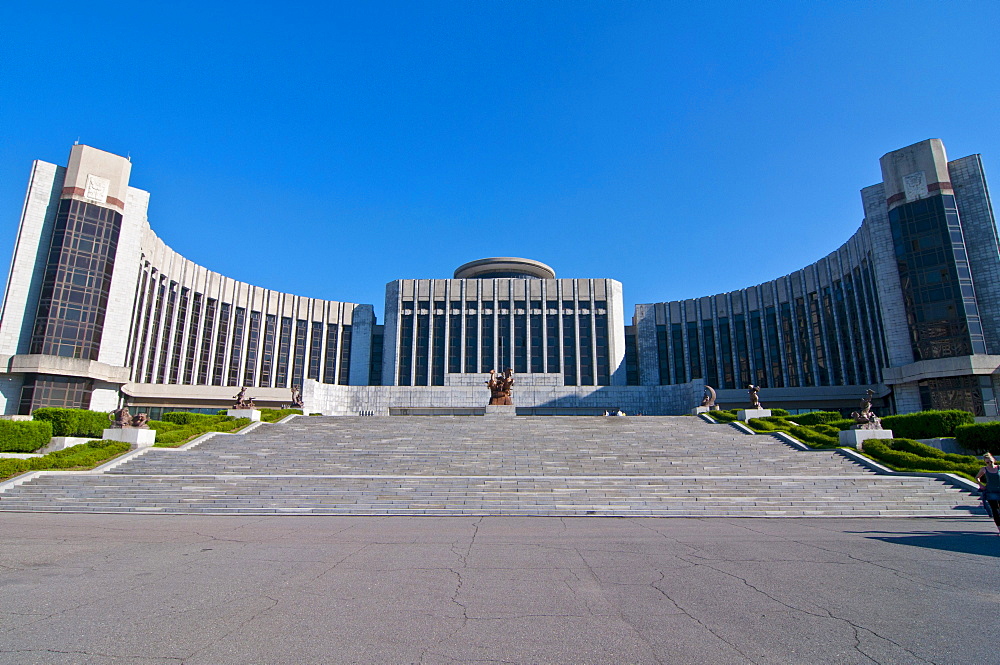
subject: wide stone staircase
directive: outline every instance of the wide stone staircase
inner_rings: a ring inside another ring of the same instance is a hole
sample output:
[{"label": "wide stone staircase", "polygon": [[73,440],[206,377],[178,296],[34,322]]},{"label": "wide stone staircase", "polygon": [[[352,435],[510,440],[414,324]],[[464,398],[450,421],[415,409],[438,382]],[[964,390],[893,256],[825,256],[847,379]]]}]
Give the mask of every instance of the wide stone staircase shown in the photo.
[{"label": "wide stone staircase", "polygon": [[187,450],[152,448],[103,473],[45,473],[0,494],[0,510],[198,514],[654,516],[958,516],[980,511],[978,497],[932,477],[877,475],[834,451],[798,451],[773,436],[745,434],[728,425],[714,425],[693,417],[299,417],[278,425],[263,424],[244,434],[216,435]]}]

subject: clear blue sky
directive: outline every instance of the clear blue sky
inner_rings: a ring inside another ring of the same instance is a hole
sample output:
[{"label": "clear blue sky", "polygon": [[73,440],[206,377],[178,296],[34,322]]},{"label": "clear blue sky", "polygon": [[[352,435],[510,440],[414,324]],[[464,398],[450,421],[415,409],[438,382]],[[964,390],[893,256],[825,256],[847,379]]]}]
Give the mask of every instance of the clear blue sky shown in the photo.
[{"label": "clear blue sky", "polygon": [[73,140],[133,158],[132,185],[151,192],[150,222],[164,242],[200,265],[257,285],[309,296],[373,304],[381,321],[385,283],[393,279],[447,277],[465,261],[487,256],[520,255],[549,263],[561,277],[612,277],[623,282],[628,318],[633,304],[724,292],[787,274],[829,253],[855,232],[863,215],[858,189],[881,180],[877,159],[884,153],[927,138],[942,138],[951,158],[981,152],[995,191],[1000,191],[1000,2],[832,2],[828,3],[530,2],[176,3],[54,2],[6,6],[0,36],[0,262],[9,260],[32,159],[64,164]]}]

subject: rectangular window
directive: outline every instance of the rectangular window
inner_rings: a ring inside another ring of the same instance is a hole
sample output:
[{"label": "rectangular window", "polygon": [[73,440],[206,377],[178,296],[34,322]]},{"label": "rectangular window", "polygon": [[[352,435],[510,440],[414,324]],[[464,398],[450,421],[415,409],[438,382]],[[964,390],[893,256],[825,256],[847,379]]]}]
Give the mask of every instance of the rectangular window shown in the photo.
[{"label": "rectangular window", "polygon": [[226,365],[225,360],[226,351],[228,346],[228,340],[231,306],[229,303],[221,303],[217,337],[213,367],[212,384],[218,386],[223,384]]},{"label": "rectangular window", "polygon": [[[323,383],[328,384],[335,384],[338,355],[338,346],[339,326],[336,324],[327,324],[326,347],[326,359],[324,367]],[[409,352],[405,355],[409,359]],[[405,324],[406,319],[402,320]],[[407,372],[407,378],[410,373]]]},{"label": "rectangular window", "polygon": [[296,320],[292,370],[292,385],[302,387],[305,372],[308,329],[308,321],[300,319]]},{"label": "rectangular window", "polygon": [[488,303],[484,303],[481,321],[482,328],[481,351],[481,371],[487,372],[491,369],[497,369],[494,357],[494,310]]},{"label": "rectangular window", "polygon": [[193,294],[193,302],[191,320],[189,327],[185,359],[184,384],[190,385],[194,385],[195,381],[197,360],[197,344],[202,312],[202,304],[203,298],[202,294],[197,292]]},{"label": "rectangular window", "polygon": [[698,378],[706,378],[702,372],[701,364],[700,360],[699,327],[696,321],[687,322],[687,335],[690,376],[692,380]]},{"label": "rectangular window", "polygon": [[532,373],[544,373],[544,355],[541,301],[531,301],[530,320],[530,364]]},{"label": "rectangular window", "polygon": [[431,385],[444,386],[445,362],[445,345],[446,340],[445,333],[446,316],[445,301],[439,301],[435,303],[435,312],[433,320],[433,330],[431,376]]},{"label": "rectangular window", "polygon": [[239,385],[239,371],[241,363],[241,353],[243,346],[243,339],[245,323],[245,316],[246,312],[245,308],[237,307],[235,313],[233,331],[233,338],[231,346],[227,386],[235,386]]},{"label": "rectangular window", "polygon": [[416,336],[417,346],[415,354],[415,376],[414,385],[421,386],[428,386],[428,368],[430,357],[429,341],[430,337],[429,301],[419,301],[417,305],[416,320]]},{"label": "rectangular window", "polygon": [[319,381],[322,358],[323,332],[323,322],[313,321],[311,327],[311,333],[309,363],[308,378]]},{"label": "rectangular window", "polygon": [[215,322],[217,303],[216,299],[208,298],[205,310],[204,332],[202,338],[198,374],[198,385],[208,385],[211,359],[211,352]]},{"label": "rectangular window", "polygon": [[718,386],[718,365],[715,347],[715,335],[712,320],[705,318],[702,322],[702,337],[705,356],[705,380],[709,385]]},{"label": "rectangular window", "polygon": [[261,374],[259,386],[263,387],[271,387],[272,383],[274,359],[274,351],[277,334],[277,319],[276,315],[267,314],[265,320],[263,342],[263,347],[261,353]]},{"label": "rectangular window", "polygon": [[610,385],[610,351],[608,330],[607,301],[596,301],[594,315],[597,376],[597,385]]},{"label": "rectangular window", "polygon": [[781,357],[781,348],[779,343],[777,313],[775,307],[771,306],[765,309],[764,323],[767,345],[768,362],[772,387],[784,387],[783,375]]},{"label": "rectangular window", "polygon": [[673,383],[678,384],[687,382],[684,359],[683,334],[682,328],[680,323],[672,323],[670,329],[672,363],[673,369]]},{"label": "rectangular window", "polygon": [[576,321],[574,301],[563,301],[563,313],[562,317],[563,327],[562,343],[563,353],[563,365],[564,385],[571,386],[578,385],[576,346],[577,334],[575,328]]},{"label": "rectangular window", "polygon": [[718,320],[720,347],[723,374],[721,387],[725,389],[736,389],[736,379],[733,362],[733,349],[731,336],[730,325],[728,317],[720,317]]},{"label": "rectangular window", "polygon": [[250,311],[250,322],[248,334],[246,357],[244,368],[244,376],[243,385],[250,386],[255,386],[259,342],[260,338],[261,320],[261,312],[255,311]]},{"label": "rectangular window", "polygon": [[836,321],[833,310],[833,301],[831,287],[823,287],[822,294],[822,300],[829,364],[831,370],[833,385],[843,385],[843,378],[840,350],[836,335]]},{"label": "rectangular window", "polygon": [[168,359],[171,346],[171,335],[177,295],[177,291],[178,283],[171,281],[168,290],[166,310],[164,314],[163,328],[160,341],[160,356],[158,366],[158,383],[165,384],[168,374]]},{"label": "rectangular window", "polygon": [[448,340],[448,372],[455,374],[462,372],[461,358],[462,346],[462,316],[461,311],[462,303],[459,301],[452,301],[450,305]]},{"label": "rectangular window", "polygon": [[415,317],[411,309],[409,314],[404,310],[401,316],[400,323],[399,359],[397,385],[407,386],[411,385],[412,380],[411,376],[413,364],[413,346]]},{"label": "rectangular window", "polygon": [[477,302],[466,302],[465,329],[465,373],[476,373],[478,370],[478,360],[479,356],[478,347],[478,332],[479,334]]},{"label": "rectangular window", "polygon": [[787,385],[790,387],[799,387],[798,379],[797,364],[795,354],[793,322],[790,303],[786,302],[779,305],[779,310],[780,326],[782,338],[785,374],[787,378]]},{"label": "rectangular window", "polygon": [[582,311],[578,314],[577,321],[579,333],[580,355],[580,380],[579,385],[595,385],[593,347],[593,321],[590,312],[590,303],[580,301],[579,306]]},{"label": "rectangular window", "polygon": [[161,275],[157,289],[155,305],[153,313],[153,320],[149,346],[149,353],[146,366],[146,370],[145,383],[153,383],[154,379],[154,375],[157,345],[159,341],[159,337],[166,287],[165,282],[165,278]]},{"label": "rectangular window", "polygon": [[736,350],[740,387],[751,384],[751,376],[749,360],[749,353],[745,322],[745,318],[743,314],[738,314],[733,317],[734,334],[736,345]]},{"label": "rectangular window", "polygon": [[812,341],[812,349],[817,369],[816,385],[821,386],[830,385],[830,375],[824,350],[818,295],[816,292],[808,293],[809,315],[809,330]]},{"label": "rectangular window", "polygon": [[179,307],[173,342],[171,352],[170,369],[167,381],[171,384],[178,384],[180,360],[183,354],[184,330],[184,322],[187,318],[189,302],[189,289],[182,287],[180,291]]},{"label": "rectangular window", "polygon": [[351,356],[352,334],[352,325],[344,325],[342,332],[342,339],[340,359],[340,367],[338,381],[338,385],[349,385]]},{"label": "rectangular window", "polygon": [[559,312],[557,301],[546,301],[546,311],[544,319],[547,351],[547,366],[546,371],[549,373],[556,373],[560,372],[560,363],[561,355],[560,351]]}]

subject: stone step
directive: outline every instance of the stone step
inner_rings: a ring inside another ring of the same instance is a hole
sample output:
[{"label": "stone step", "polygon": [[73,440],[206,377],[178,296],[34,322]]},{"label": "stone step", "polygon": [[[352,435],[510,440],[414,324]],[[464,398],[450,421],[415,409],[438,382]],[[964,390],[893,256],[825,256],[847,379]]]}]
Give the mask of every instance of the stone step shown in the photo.
[{"label": "stone step", "polygon": [[431,515],[623,515],[752,517],[757,516],[940,516],[980,511],[978,498],[930,477],[879,476],[832,451],[801,452],[771,436],[749,436],[730,427],[685,417],[602,418],[570,417],[511,418],[498,421],[472,417],[307,418],[233,435],[217,435],[188,450],[150,449],[104,474],[45,474],[0,494],[0,511],[133,512],[192,514]]}]

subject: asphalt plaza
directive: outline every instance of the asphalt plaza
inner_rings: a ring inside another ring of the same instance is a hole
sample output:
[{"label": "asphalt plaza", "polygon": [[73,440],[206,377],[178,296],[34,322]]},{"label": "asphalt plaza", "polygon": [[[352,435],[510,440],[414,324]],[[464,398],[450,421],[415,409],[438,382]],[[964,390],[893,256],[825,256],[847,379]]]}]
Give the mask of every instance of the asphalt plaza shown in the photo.
[{"label": "asphalt plaza", "polygon": [[1000,663],[994,634],[1000,605],[1000,538],[986,518],[835,519],[412,517],[230,517],[0,513],[0,663],[514,663],[776,663]]}]

